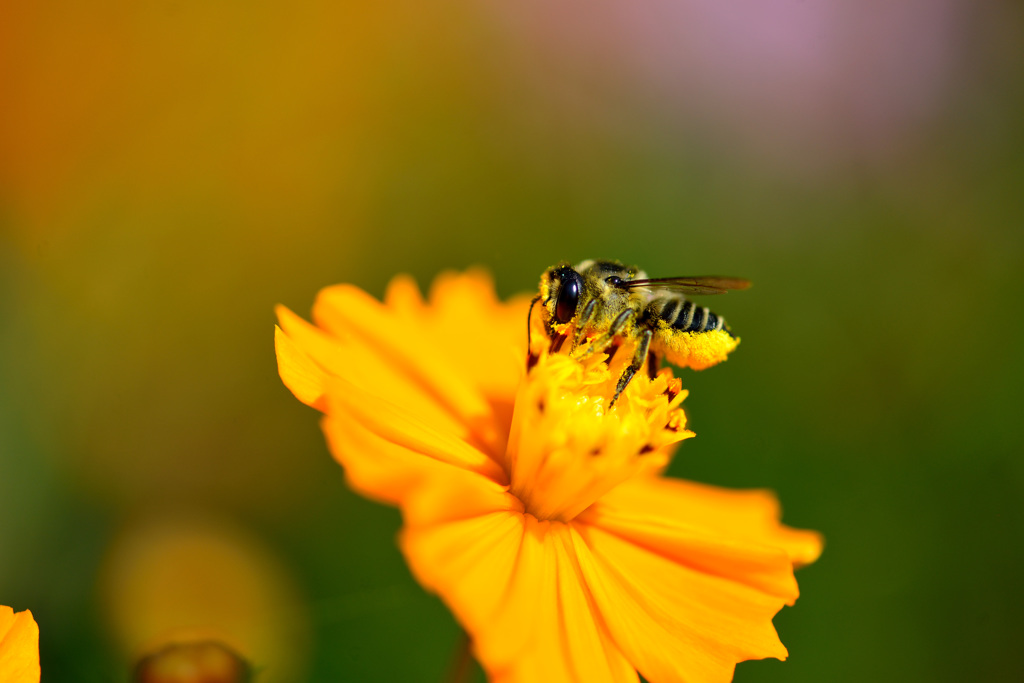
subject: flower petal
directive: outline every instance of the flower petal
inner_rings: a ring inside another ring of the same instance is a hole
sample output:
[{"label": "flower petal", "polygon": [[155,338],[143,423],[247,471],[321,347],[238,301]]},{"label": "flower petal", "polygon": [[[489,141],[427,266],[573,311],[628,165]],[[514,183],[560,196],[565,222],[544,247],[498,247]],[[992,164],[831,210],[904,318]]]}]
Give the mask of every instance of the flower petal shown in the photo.
[{"label": "flower petal", "polygon": [[[467,631],[474,636],[477,649],[492,650],[488,631],[502,603],[507,588],[511,582],[524,532],[523,515],[507,511],[497,511],[440,524],[423,527],[408,526],[402,531],[401,544],[418,581],[429,590],[439,593]],[[512,643],[518,636],[502,637],[502,650],[520,649]]]},{"label": "flower petal", "polygon": [[275,325],[275,347],[280,377],[289,390],[302,402],[321,411],[325,410],[322,400],[327,373],[306,353],[279,327]]},{"label": "flower petal", "polygon": [[724,683],[731,680],[736,662],[772,657],[784,659],[788,653],[779,640],[771,621],[783,604],[783,599],[762,592],[752,587],[679,564],[668,558],[622,539],[594,525],[573,522],[573,540],[586,584],[615,642],[631,663],[651,682]]},{"label": "flower petal", "polygon": [[416,329],[408,329],[382,304],[358,288],[350,285],[338,285],[321,290],[313,309],[314,319],[319,326],[338,337],[355,338],[372,347],[388,358],[390,363],[405,374],[430,390],[436,399],[469,424],[488,423],[492,416],[491,409],[486,400],[455,363],[444,352],[444,344],[434,335],[418,334]]},{"label": "flower petal", "polygon": [[508,492],[508,487],[472,471],[453,468],[435,471],[441,476],[435,477],[406,500],[402,508],[403,517],[407,525],[419,529],[446,524],[497,512],[509,512],[519,516],[523,511],[522,502]]},{"label": "flower petal", "polygon": [[615,683],[638,680],[635,671],[612,641],[587,596],[565,524],[538,521],[531,515],[522,513],[520,504],[503,488],[466,471],[452,470],[450,475],[434,477],[427,486],[420,487],[403,509],[406,525],[401,537],[403,551],[419,583],[440,595],[472,637],[477,656],[494,681],[576,680]]},{"label": "flower petal", "polygon": [[536,681],[585,681],[589,683],[635,683],[638,679],[637,672],[611,639],[588,597],[569,537],[569,527],[563,523],[534,523],[544,525],[541,561],[545,572],[537,593],[510,594],[506,600],[528,600],[534,606],[527,620],[518,624],[518,628],[532,632],[531,644],[505,667],[489,670],[496,683],[532,683]]},{"label": "flower petal", "polygon": [[389,283],[384,299],[385,306],[398,320],[398,327],[422,330],[423,336],[442,340],[439,350],[492,402],[509,401],[524,371],[524,358],[526,354],[526,334],[525,325],[530,299],[529,295],[520,295],[502,303],[496,296],[492,278],[484,269],[471,269],[465,272],[446,271],[435,277],[430,290],[429,303],[425,302],[411,276],[398,275]]},{"label": "flower petal", "polygon": [[401,546],[411,569],[422,586],[440,595],[472,637],[477,656],[489,669],[510,663],[525,649],[533,637],[533,629],[527,626],[535,616],[536,601],[544,581],[543,536],[535,519],[522,513],[514,498],[502,490],[502,499],[485,490],[490,485],[479,476],[458,472],[451,475],[431,478],[430,486],[420,487],[402,511],[406,524],[401,536]]},{"label": "flower petal", "polygon": [[427,422],[453,433],[465,434],[468,428],[462,420],[440,405],[429,389],[399,369],[377,348],[349,336],[335,337],[307,322],[283,306],[278,306],[277,313],[282,333],[276,335],[279,370],[285,383],[300,400],[322,411],[326,411],[326,403],[322,397],[331,378],[340,377],[368,392],[402,397],[402,402]]},{"label": "flower petal", "polygon": [[409,410],[368,393],[340,379],[334,379],[327,395],[327,414],[321,423],[332,455],[345,467],[347,477],[354,488],[375,499],[400,505],[408,494],[426,475],[461,469],[480,474],[494,482],[504,481],[505,474],[499,465],[486,454],[458,436],[436,429],[413,416]]},{"label": "flower petal", "polygon": [[478,472],[500,483],[507,482],[507,476],[501,466],[483,450],[483,444],[474,443],[471,435],[436,427],[404,404],[399,404],[365,391],[342,379],[335,379],[331,382],[327,400],[330,414],[357,424],[362,428],[372,431],[397,444],[424,455],[467,469]]},{"label": "flower petal", "polygon": [[418,286],[413,278],[406,274],[400,274],[392,278],[387,287],[384,299],[385,306],[393,311],[395,315],[413,321],[422,322],[428,313],[427,308]]},{"label": "flower petal", "polygon": [[373,500],[399,506],[409,493],[428,473],[451,466],[392,443],[388,440],[370,431],[359,428],[358,424],[350,428],[351,421],[337,416],[325,416],[321,423],[331,453],[337,462],[343,466],[346,479],[353,490]]},{"label": "flower petal", "polygon": [[30,611],[26,610],[15,614],[11,607],[0,606],[0,679],[5,683],[36,683],[40,682],[39,645],[39,629]]},{"label": "flower petal", "polygon": [[[622,524],[631,524],[637,520],[647,520],[649,533],[659,534],[652,529],[661,526],[670,535],[680,532],[705,535],[710,538],[729,539],[754,545],[782,548],[796,567],[814,562],[823,550],[823,538],[818,532],[790,528],[780,523],[781,510],[775,494],[767,490],[733,490],[673,478],[650,477],[634,479],[618,487],[602,499],[600,505],[586,513],[609,520],[605,528],[620,529]],[[658,542],[664,552],[668,547]]]},{"label": "flower petal", "polygon": [[[503,397],[509,401],[525,371],[524,362],[527,351],[527,336],[526,323],[530,300],[530,295],[520,295],[503,303],[497,299],[492,278],[485,270],[471,269],[463,273],[448,271],[435,278],[430,291],[430,321],[436,333],[443,338],[458,330],[463,337],[463,342],[447,346],[456,354],[455,360],[476,385],[491,399]],[[465,340],[466,334],[483,339],[483,343]]]}]

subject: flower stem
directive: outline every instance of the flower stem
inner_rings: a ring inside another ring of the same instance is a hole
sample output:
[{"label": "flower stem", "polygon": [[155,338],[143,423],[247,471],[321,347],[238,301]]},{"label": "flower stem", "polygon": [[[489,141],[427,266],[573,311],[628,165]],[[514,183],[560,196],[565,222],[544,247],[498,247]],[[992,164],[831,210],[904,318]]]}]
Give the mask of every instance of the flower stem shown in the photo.
[{"label": "flower stem", "polygon": [[472,668],[472,660],[470,648],[471,641],[468,635],[464,630],[460,630],[460,636],[449,669],[449,673],[446,679],[449,683],[468,683]]}]

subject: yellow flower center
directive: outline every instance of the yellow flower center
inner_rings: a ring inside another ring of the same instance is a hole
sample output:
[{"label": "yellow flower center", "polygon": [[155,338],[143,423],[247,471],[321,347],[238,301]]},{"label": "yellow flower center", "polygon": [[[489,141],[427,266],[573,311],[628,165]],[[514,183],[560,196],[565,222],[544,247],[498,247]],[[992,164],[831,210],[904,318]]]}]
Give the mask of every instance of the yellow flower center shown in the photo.
[{"label": "yellow flower center", "polygon": [[513,493],[522,501],[527,511],[542,520],[569,521],[613,488],[633,476],[661,472],[671,459],[672,444],[694,435],[685,428],[685,414],[679,405],[686,395],[669,368],[663,368],[653,379],[644,371],[638,372],[615,403],[610,405],[619,378],[631,359],[633,349],[627,344],[614,353],[585,353],[585,348],[554,353],[542,350],[518,390],[506,458]]}]

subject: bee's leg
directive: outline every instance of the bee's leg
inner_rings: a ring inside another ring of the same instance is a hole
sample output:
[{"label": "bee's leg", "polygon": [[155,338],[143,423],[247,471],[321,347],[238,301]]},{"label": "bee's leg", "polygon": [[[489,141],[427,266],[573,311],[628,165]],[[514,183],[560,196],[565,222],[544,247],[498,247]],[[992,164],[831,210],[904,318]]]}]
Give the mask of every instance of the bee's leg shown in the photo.
[{"label": "bee's leg", "polygon": [[648,351],[647,367],[648,375],[652,380],[656,377],[660,367],[660,360],[657,354],[653,351]]},{"label": "bee's leg", "polygon": [[553,337],[549,349],[549,354],[555,354],[559,352],[565,341],[568,335],[566,334],[558,334]]},{"label": "bee's leg", "polygon": [[538,294],[531,300],[530,307],[528,311],[527,321],[528,343],[527,347],[528,351],[532,348],[532,312],[537,302],[541,301],[541,295]]},{"label": "bee's leg", "polygon": [[587,325],[594,316],[597,309],[598,299],[595,297],[590,300],[578,318],[576,324],[576,329],[572,347],[572,351],[578,346],[583,337]]},{"label": "bee's leg", "polygon": [[639,336],[638,345],[632,361],[619,378],[614,396],[609,404],[609,408],[614,405],[618,398],[627,386],[639,369],[644,365],[648,358],[648,352],[653,333],[651,329],[643,329]]},{"label": "bee's leg", "polygon": [[528,341],[527,348],[527,370],[530,370],[539,361],[539,355],[534,354],[532,348],[532,324],[531,326],[532,312],[536,303],[541,300],[541,295],[538,295],[532,299],[528,313],[527,320]]},{"label": "bee's leg", "polygon": [[578,358],[581,360],[587,358],[597,352],[603,351],[613,341],[615,337],[625,326],[635,313],[632,309],[627,309],[618,315],[613,321],[607,331],[596,338],[585,348]]}]

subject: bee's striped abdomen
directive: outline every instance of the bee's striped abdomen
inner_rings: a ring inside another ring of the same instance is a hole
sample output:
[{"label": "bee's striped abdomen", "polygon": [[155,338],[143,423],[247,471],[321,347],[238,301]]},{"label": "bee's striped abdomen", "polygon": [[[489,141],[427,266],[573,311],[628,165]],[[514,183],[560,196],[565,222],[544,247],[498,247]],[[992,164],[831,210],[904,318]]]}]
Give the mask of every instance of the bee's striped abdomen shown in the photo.
[{"label": "bee's striped abdomen", "polygon": [[693,307],[691,320],[689,324],[685,329],[691,332],[700,332],[704,331],[704,323],[706,319],[706,315],[708,309],[694,305]]},{"label": "bee's striped abdomen", "polygon": [[660,313],[660,318],[670,325],[673,324],[679,312],[681,302],[676,299],[669,299],[662,307]]},{"label": "bee's striped abdomen", "polygon": [[[674,329],[686,332],[705,332],[724,329],[728,333],[724,319],[712,312],[706,307],[699,306],[688,300],[682,303],[673,319],[663,316],[667,323]],[[664,309],[667,313],[668,306]]]}]

